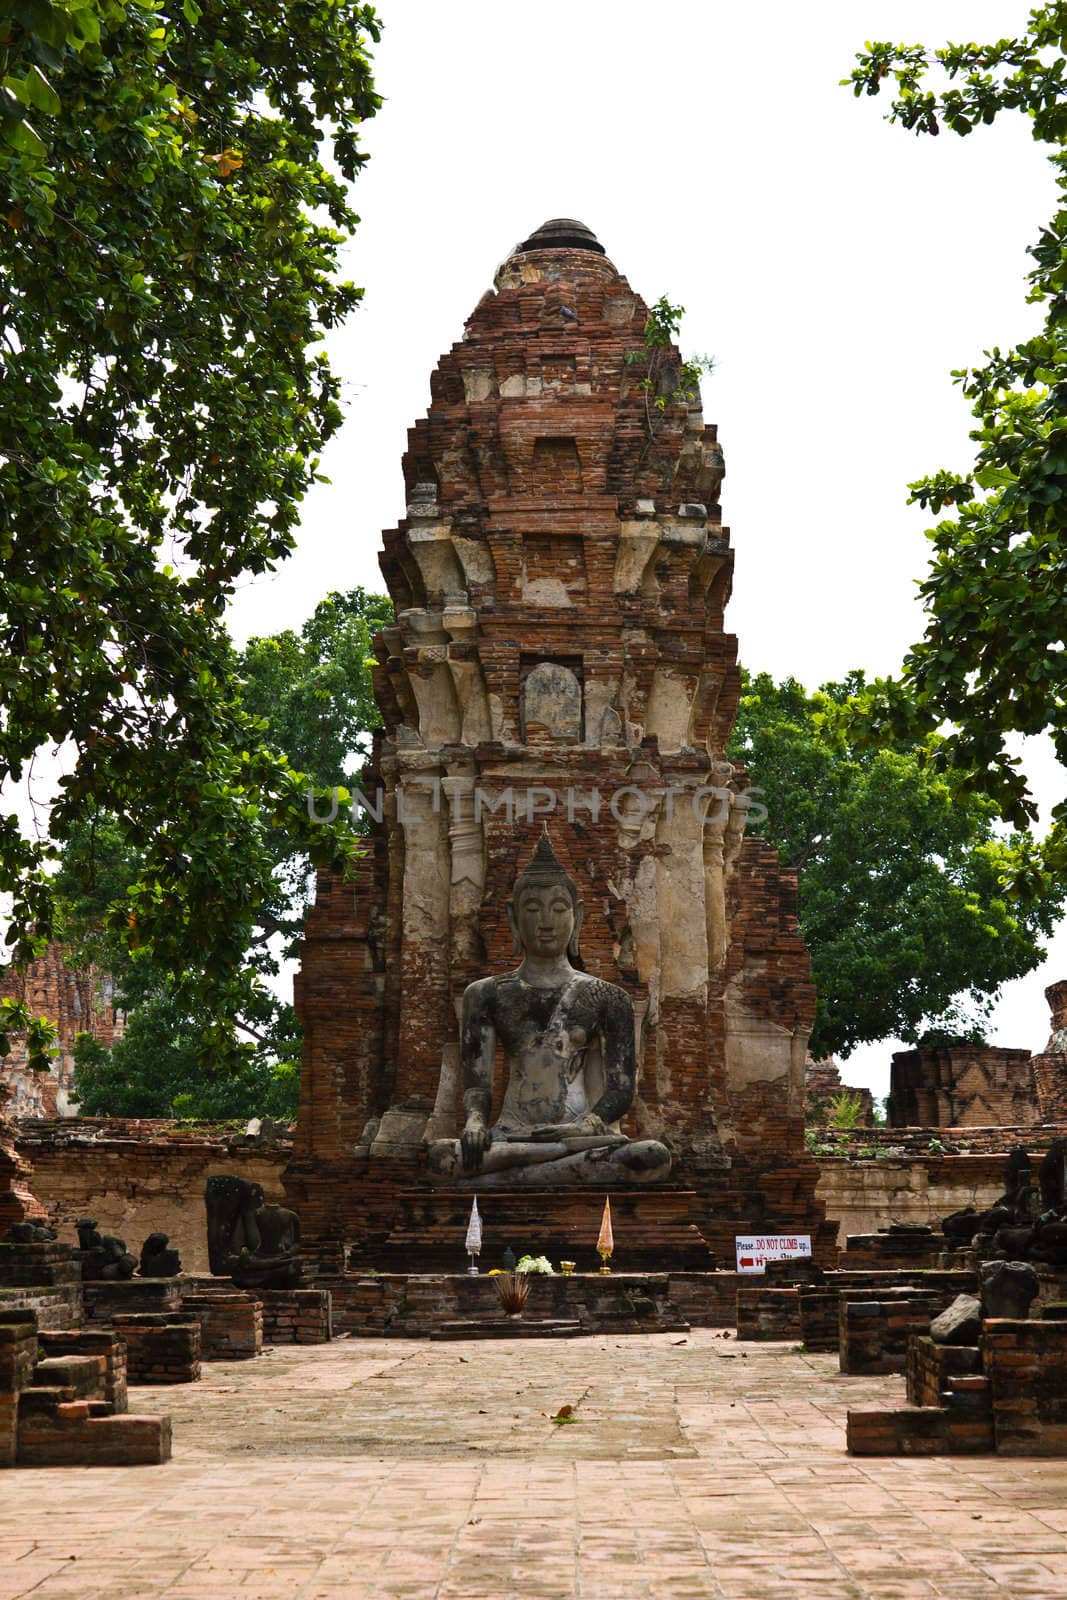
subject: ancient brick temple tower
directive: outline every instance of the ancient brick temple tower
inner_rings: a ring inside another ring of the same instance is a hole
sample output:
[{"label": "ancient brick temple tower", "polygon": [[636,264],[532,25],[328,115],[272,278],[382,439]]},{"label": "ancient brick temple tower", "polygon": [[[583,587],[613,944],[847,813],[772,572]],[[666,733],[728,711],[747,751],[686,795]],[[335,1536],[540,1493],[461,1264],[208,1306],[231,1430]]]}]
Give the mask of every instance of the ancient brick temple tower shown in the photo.
[{"label": "ancient brick temple tower", "polygon": [[[637,1009],[640,1079],[626,1131],[665,1140],[675,1156],[668,1186],[613,1205],[631,1223],[646,1265],[696,1233],[729,1264],[736,1229],[819,1231],[823,1210],[812,1200],[816,1170],[803,1153],[804,1058],[814,1001],[806,952],[796,930],[795,887],[768,846],[745,835],[747,778],[724,759],[740,690],[735,639],[723,630],[733,562],[718,506],[723,455],[694,398],[679,393],[680,356],[672,347],[651,361],[643,338],[648,311],[584,225],[556,220],[515,249],[431,380],[431,412],[411,430],[404,466],[408,515],[385,539],[381,564],[398,619],[380,638],[375,688],[384,722],[366,778],[369,797],[383,810],[354,885],[321,874],[295,991],[306,1039],[297,1147],[286,1185],[313,1238],[343,1240],[374,1262],[418,1262],[462,1208],[426,1183],[424,1140],[459,1132],[457,1004],[468,982],[515,965],[505,908],[512,884],[546,818],[555,850],[580,888],[586,909],[581,951],[586,969],[626,987]],[[575,1195],[512,1197],[509,1229],[525,1201],[541,1238],[562,1241],[580,1206]]]}]

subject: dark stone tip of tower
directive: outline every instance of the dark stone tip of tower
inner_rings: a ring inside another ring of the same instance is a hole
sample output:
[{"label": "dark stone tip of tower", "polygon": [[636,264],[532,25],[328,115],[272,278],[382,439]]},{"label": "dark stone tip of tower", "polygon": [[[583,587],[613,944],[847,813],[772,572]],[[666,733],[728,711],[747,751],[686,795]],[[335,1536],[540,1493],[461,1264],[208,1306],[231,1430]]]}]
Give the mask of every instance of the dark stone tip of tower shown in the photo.
[{"label": "dark stone tip of tower", "polygon": [[546,221],[525,241],[516,246],[514,254],[538,250],[559,249],[583,250],[603,256],[606,251],[589,228],[583,223],[574,219],[558,218]]}]

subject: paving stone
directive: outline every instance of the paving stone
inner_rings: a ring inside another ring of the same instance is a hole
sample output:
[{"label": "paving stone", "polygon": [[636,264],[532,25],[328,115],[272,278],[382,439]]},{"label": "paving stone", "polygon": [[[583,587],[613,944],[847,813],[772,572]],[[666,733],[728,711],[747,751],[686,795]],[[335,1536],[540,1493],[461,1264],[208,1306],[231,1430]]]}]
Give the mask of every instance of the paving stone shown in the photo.
[{"label": "paving stone", "polygon": [[[840,1375],[835,1357],[756,1343],[728,1353],[712,1331],[697,1329],[681,1348],[666,1335],[500,1343],[445,1344],[368,1341],[282,1347],[257,1362],[207,1363],[200,1385],[172,1389],[175,1457],[150,1471],[51,1469],[46,1476],[23,1468],[5,1471],[0,1509],[0,1600],[287,1600],[710,1600],[1067,1600],[1067,1462],[1052,1459],[850,1458],[845,1453],[845,1411],[898,1401],[899,1377]],[[133,1388],[131,1409],[145,1414],[158,1402],[158,1390]],[[566,1402],[576,1406],[577,1423],[557,1426],[549,1418]]]}]

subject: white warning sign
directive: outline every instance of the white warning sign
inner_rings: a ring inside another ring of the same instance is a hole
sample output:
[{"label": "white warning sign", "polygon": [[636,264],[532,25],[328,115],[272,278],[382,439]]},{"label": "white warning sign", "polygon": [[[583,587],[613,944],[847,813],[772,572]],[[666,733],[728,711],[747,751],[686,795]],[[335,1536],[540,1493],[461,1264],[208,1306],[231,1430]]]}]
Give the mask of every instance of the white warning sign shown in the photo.
[{"label": "white warning sign", "polygon": [[763,1236],[751,1235],[747,1236],[735,1236],[737,1267],[737,1272],[763,1274],[767,1261],[810,1257],[812,1253],[810,1235],[781,1235]]}]

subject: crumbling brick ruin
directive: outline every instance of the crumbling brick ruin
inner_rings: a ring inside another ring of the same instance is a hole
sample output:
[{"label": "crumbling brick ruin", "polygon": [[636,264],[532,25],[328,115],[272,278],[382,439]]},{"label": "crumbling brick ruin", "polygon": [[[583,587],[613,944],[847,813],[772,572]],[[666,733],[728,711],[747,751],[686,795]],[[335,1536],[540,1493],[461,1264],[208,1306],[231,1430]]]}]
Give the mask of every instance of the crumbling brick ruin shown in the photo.
[{"label": "crumbling brick ruin", "polygon": [[887,1103],[887,1121],[891,1127],[1021,1126],[1042,1120],[1034,1090],[1030,1053],[1024,1049],[959,1044],[920,1048],[892,1055],[890,1094]]},{"label": "crumbling brick ruin", "polygon": [[[410,1266],[445,1197],[426,1199],[424,1140],[458,1133],[458,1002],[467,983],[515,964],[505,911],[511,887],[547,816],[553,845],[587,906],[581,946],[586,970],[625,987],[635,1004],[641,1061],[638,1096],[623,1132],[666,1141],[675,1159],[670,1183],[639,1202],[650,1255],[664,1226],[689,1229],[728,1260],[735,1232],[749,1226],[802,1228],[829,1242],[803,1143],[805,1046],[815,1005],[807,955],[797,930],[795,882],[766,843],[745,835],[747,777],[724,758],[740,694],[735,639],[723,629],[734,561],[718,507],[723,454],[694,393],[683,393],[677,349],[650,354],[644,341],[648,309],[582,224],[550,223],[514,251],[432,378],[430,414],[411,430],[404,464],[408,516],[385,536],[381,564],[398,620],[379,637],[375,688],[384,723],[365,779],[374,820],[355,884],[320,873],[295,993],[306,1036],[301,1105],[287,1189],[310,1237],[344,1246],[351,1259]],[[529,1218],[553,1238],[552,1197],[539,1196]]]},{"label": "crumbling brick ruin", "polygon": [[1051,1012],[1051,1034],[1044,1052],[1033,1056],[1025,1049],[954,1044],[895,1053],[892,1059],[891,1090],[887,1104],[887,1123],[892,1127],[1024,1127],[1034,1124],[1055,1124],[1067,1120],[1067,981],[1059,981],[1044,990]]},{"label": "crumbling brick ruin", "polygon": [[872,1091],[868,1088],[843,1084],[839,1064],[831,1057],[816,1060],[808,1056],[805,1067],[806,1109],[809,1123],[817,1124],[832,1116],[834,1105],[844,1097],[851,1101],[859,1100],[855,1122],[849,1122],[849,1126],[868,1128],[875,1126],[875,1117]]},{"label": "crumbling brick ruin", "polygon": [[1051,1032],[1044,1051],[1032,1058],[1031,1068],[1041,1121],[1053,1123],[1067,1123],[1067,980],[1050,985],[1045,992],[1051,1010]]},{"label": "crumbling brick ruin", "polygon": [[22,969],[10,969],[0,977],[0,997],[24,1000],[35,1014],[44,1016],[57,1027],[56,1052],[48,1072],[31,1072],[24,1042],[14,1037],[12,1050],[4,1065],[5,1078],[14,1092],[13,1115],[20,1117],[74,1116],[78,1108],[73,1094],[74,1045],[77,1034],[86,1031],[107,1048],[123,1033],[125,1021],[122,1011],[115,1008],[112,979],[93,968],[78,971],[67,965],[62,944],[50,943],[42,956]]}]

